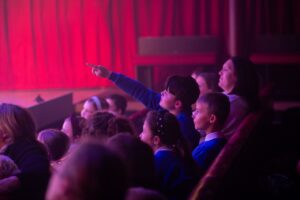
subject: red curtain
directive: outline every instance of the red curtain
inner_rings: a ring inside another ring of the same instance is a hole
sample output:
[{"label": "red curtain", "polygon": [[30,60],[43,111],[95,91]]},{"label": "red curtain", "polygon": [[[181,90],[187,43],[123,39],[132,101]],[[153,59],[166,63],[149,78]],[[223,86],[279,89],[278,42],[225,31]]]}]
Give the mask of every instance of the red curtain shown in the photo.
[{"label": "red curtain", "polygon": [[1,69],[0,89],[7,89],[61,88],[75,88],[99,86],[106,86],[110,82],[92,77],[90,68],[84,65],[85,62],[98,63],[111,67],[111,69],[122,72],[132,76],[134,71],[131,62],[131,58],[135,50],[135,36],[133,0],[19,0],[1,0],[0,3],[0,53],[1,57],[0,62]]},{"label": "red curtain", "polygon": [[216,11],[221,3],[217,0],[115,0],[0,0],[0,26],[2,30],[0,34],[0,72],[2,76],[0,80],[0,89],[29,89],[52,88],[79,88],[84,87],[107,86],[109,82],[92,76],[89,68],[84,65],[85,62],[98,63],[108,66],[113,70],[121,72],[134,77],[134,68],[132,60],[136,52],[136,40],[138,36],[190,35],[211,34],[216,35],[220,34],[220,13]]},{"label": "red curtain", "polygon": [[[34,89],[57,88],[77,88],[103,86],[108,86],[110,82],[92,76],[89,68],[84,65],[85,62],[96,63],[108,66],[113,70],[121,72],[134,77],[133,57],[136,53],[136,44],[138,36],[207,35],[214,35],[220,37],[220,42],[226,44],[227,39],[228,19],[227,21],[228,0],[0,0],[0,71],[1,75],[0,84],[0,89]],[[284,33],[286,31],[299,33],[299,12],[295,9],[299,7],[299,1],[295,0],[249,0],[248,3],[251,8],[249,12],[251,26],[256,34],[274,32]],[[286,24],[285,19],[294,21]],[[279,11],[273,10],[274,4]]]}]

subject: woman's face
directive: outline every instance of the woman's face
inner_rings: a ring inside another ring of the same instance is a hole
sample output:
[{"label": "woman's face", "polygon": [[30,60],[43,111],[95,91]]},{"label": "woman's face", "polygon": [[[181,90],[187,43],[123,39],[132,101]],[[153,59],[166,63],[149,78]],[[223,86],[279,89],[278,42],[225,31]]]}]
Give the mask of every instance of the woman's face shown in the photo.
[{"label": "woman's face", "polygon": [[227,94],[231,92],[235,86],[236,82],[237,82],[237,78],[235,72],[232,60],[228,59],[223,65],[222,68],[219,72],[219,74],[220,76],[218,85],[223,89],[226,94],[227,92]]}]

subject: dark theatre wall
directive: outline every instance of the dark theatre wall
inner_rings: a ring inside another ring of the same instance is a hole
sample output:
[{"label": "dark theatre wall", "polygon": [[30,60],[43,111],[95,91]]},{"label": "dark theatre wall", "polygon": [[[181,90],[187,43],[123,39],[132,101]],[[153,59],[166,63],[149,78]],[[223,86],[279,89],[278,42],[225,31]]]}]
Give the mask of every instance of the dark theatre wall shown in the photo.
[{"label": "dark theatre wall", "polygon": [[217,55],[218,57],[219,45],[218,38],[214,36],[174,36],[170,37],[140,37],[138,41],[138,55],[133,59],[136,66],[137,78],[146,85],[158,91],[163,89],[165,80],[169,76],[178,74],[188,76],[196,69],[206,71],[216,71]]}]

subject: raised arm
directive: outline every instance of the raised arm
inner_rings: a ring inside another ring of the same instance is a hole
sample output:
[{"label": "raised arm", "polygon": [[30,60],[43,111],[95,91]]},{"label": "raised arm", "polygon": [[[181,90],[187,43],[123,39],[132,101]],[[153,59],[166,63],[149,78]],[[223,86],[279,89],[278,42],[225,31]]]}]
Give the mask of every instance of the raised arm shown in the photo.
[{"label": "raised arm", "polygon": [[108,78],[109,79],[115,83],[118,87],[128,94],[144,104],[147,108],[156,110],[160,108],[159,103],[161,97],[160,93],[157,93],[147,88],[141,83],[126,76],[121,74],[112,72],[105,67],[103,66],[97,65],[93,65],[92,68],[92,73],[98,77]]}]

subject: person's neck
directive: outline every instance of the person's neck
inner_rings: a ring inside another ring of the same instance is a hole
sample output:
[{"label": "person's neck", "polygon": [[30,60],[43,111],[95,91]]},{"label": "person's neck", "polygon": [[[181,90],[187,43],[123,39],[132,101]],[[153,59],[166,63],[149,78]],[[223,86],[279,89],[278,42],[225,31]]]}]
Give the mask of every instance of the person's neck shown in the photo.
[{"label": "person's neck", "polygon": [[182,111],[180,110],[175,108],[171,110],[168,111],[171,113],[176,116]]},{"label": "person's neck", "polygon": [[229,88],[223,91],[225,92],[223,93],[227,94],[227,95],[231,93],[233,89],[233,87],[231,88]]},{"label": "person's neck", "polygon": [[218,130],[218,129],[212,126],[208,127],[205,131],[206,135],[210,134],[211,133],[219,131]]}]

